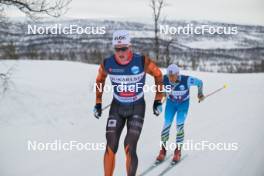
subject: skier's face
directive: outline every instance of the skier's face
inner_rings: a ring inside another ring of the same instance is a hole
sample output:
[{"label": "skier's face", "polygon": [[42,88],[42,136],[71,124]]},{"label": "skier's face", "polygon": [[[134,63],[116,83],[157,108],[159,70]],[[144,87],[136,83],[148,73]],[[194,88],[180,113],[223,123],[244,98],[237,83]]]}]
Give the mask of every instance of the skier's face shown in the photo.
[{"label": "skier's face", "polygon": [[131,54],[131,46],[127,45],[117,45],[114,47],[115,51],[115,55],[120,62],[122,63],[126,63],[128,61]]},{"label": "skier's face", "polygon": [[178,74],[169,74],[169,81],[173,83],[175,83],[178,79]]}]

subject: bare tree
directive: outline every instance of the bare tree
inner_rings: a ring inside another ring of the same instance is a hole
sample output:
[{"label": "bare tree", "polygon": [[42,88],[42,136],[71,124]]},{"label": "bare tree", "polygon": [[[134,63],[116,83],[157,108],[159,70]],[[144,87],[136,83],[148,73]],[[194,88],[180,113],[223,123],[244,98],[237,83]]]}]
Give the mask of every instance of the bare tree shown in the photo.
[{"label": "bare tree", "polygon": [[[0,0],[0,26],[6,26],[7,20],[6,20],[8,15],[6,14],[7,8],[13,7],[16,8],[23,13],[32,19],[35,20],[46,15],[48,16],[57,17],[61,16],[63,14],[67,11],[67,7],[71,0],[54,0],[53,2],[46,0]],[[12,68],[5,73],[1,72],[0,73],[0,91],[4,93],[9,88],[11,76],[11,72]],[[16,58],[16,50],[15,46],[12,44],[8,46],[8,52],[6,53],[9,58],[14,59]],[[0,44],[1,46],[1,41]]]},{"label": "bare tree", "polygon": [[0,95],[5,93],[10,87],[13,83],[11,80],[11,77],[14,69],[14,65],[13,67],[11,67],[5,72],[0,72]]},{"label": "bare tree", "polygon": [[155,41],[154,49],[156,56],[156,60],[158,63],[159,59],[160,52],[159,43],[158,26],[161,14],[162,9],[167,5],[165,4],[164,0],[150,0],[150,6],[152,9],[153,18],[154,22],[154,29],[155,39],[154,37]]},{"label": "bare tree", "polygon": [[15,43],[12,41],[11,41],[6,45],[2,47],[3,51],[4,49],[3,56],[0,56],[4,59],[18,59],[17,49]]},{"label": "bare tree", "polygon": [[[173,61],[170,55],[171,54],[170,50],[171,51],[172,46],[174,42],[177,42],[177,37],[176,39],[175,35],[171,34],[164,34],[159,36],[160,41],[162,41],[165,47],[164,50],[165,48],[164,54],[165,58],[164,56],[164,62],[163,60],[162,65],[166,67],[173,63]],[[166,23],[166,19],[164,18],[161,23],[161,24],[165,24]]]},{"label": "bare tree", "polygon": [[195,56],[191,57],[191,66],[192,70],[195,70],[193,71],[197,70],[197,69],[199,65],[199,58],[197,57],[193,57]]},{"label": "bare tree", "polygon": [[52,2],[45,0],[0,0],[0,12],[4,12],[5,11],[7,7],[14,7],[21,11],[23,13],[30,17],[32,19],[39,17],[39,15],[46,15],[54,17],[58,17],[67,11],[67,8],[66,8],[71,1],[72,0],[57,0],[53,2]]},{"label": "bare tree", "polygon": [[174,38],[172,38],[168,40],[165,42],[165,61],[164,62],[166,67],[170,65],[172,62],[172,58],[170,56],[170,47],[174,40]]}]

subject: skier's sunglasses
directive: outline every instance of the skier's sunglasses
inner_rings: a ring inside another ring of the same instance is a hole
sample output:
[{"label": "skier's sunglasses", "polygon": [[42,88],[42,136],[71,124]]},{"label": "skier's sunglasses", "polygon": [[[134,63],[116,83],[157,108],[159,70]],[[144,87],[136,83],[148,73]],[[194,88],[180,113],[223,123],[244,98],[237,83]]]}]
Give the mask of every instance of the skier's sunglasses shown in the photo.
[{"label": "skier's sunglasses", "polygon": [[118,52],[120,51],[124,52],[128,50],[128,47],[123,47],[119,48],[115,48],[115,51]]}]

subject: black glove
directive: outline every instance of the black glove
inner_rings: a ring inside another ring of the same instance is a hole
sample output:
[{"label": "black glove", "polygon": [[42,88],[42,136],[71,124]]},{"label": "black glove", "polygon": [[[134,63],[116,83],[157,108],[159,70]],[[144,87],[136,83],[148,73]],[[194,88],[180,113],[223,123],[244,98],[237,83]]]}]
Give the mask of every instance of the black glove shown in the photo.
[{"label": "black glove", "polygon": [[157,117],[162,111],[162,104],[160,100],[155,100],[153,106],[153,112]]},{"label": "black glove", "polygon": [[94,108],[94,114],[95,118],[99,119],[101,117],[102,111],[102,104],[101,103],[97,103]]},{"label": "black glove", "polygon": [[199,93],[198,96],[199,102],[203,101],[205,98],[206,97],[202,94],[204,93]]}]

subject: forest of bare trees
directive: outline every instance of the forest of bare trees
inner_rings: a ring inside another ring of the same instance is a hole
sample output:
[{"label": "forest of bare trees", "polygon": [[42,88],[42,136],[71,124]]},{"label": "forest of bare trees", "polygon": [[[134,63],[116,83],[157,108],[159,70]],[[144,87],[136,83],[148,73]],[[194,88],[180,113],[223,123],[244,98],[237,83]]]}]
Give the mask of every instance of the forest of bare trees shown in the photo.
[{"label": "forest of bare trees", "polygon": [[[70,1],[53,1],[49,4],[47,0],[37,1],[33,0],[27,1],[0,0],[1,17],[0,30],[0,59],[23,59],[46,60],[66,60],[97,64],[112,53],[111,42],[111,31],[101,38],[97,37],[90,38],[86,36],[72,36],[58,35],[54,36],[46,35],[29,37],[22,32],[18,33],[14,33],[11,29],[15,27],[21,31],[24,31],[26,24],[16,24],[9,21],[8,16],[5,12],[7,7],[12,6],[26,15],[31,21],[31,23],[37,22],[41,24],[41,18],[44,16],[58,17],[66,12]],[[159,35],[159,25],[166,22],[162,14],[167,5],[165,0],[150,0],[149,5],[152,11],[152,25],[151,29],[154,35],[152,38],[133,38],[134,51],[143,53],[152,56],[160,66],[165,67],[172,63],[177,63],[185,69],[206,71],[229,72],[234,73],[239,72],[264,72],[263,60],[264,58],[264,48],[246,38],[242,40],[248,44],[252,44],[253,47],[249,48],[219,49],[205,49],[183,48],[181,42],[181,36]],[[127,22],[123,26],[133,26],[133,30],[140,30],[144,25],[139,23]],[[106,21],[109,26],[120,24],[116,22]],[[255,28],[261,32],[262,29]],[[242,30],[247,30],[248,27]],[[7,23],[10,25],[3,25]],[[99,42],[103,40],[104,42]]]}]

